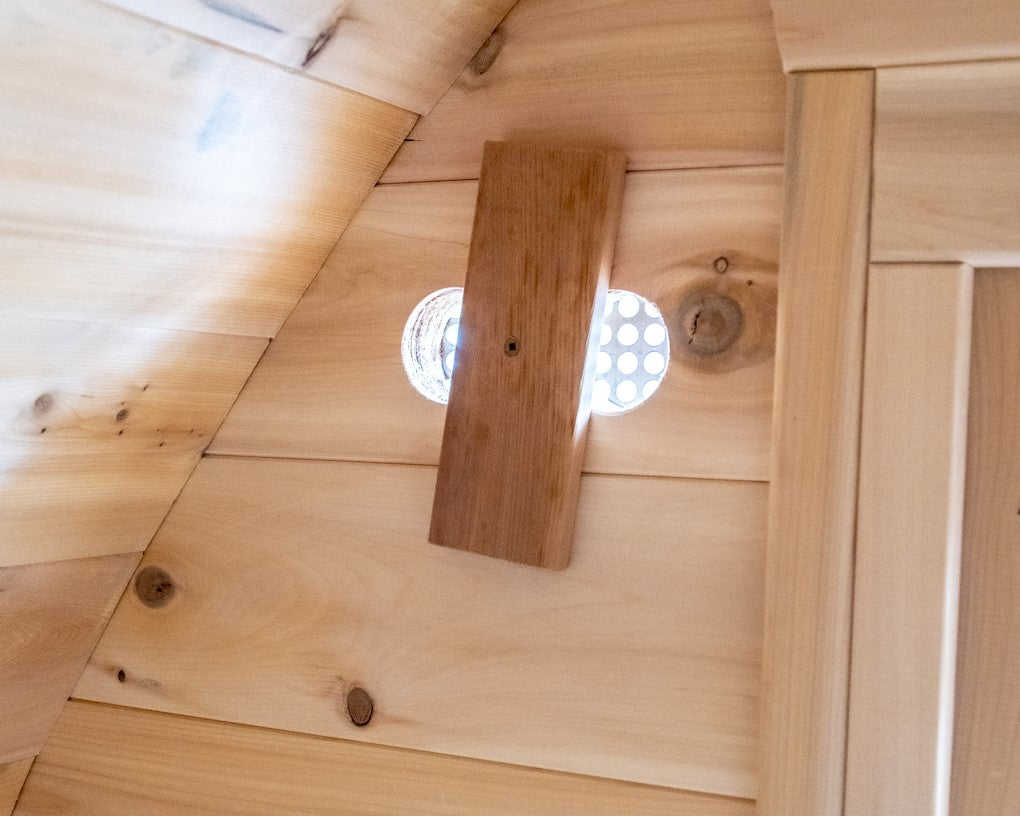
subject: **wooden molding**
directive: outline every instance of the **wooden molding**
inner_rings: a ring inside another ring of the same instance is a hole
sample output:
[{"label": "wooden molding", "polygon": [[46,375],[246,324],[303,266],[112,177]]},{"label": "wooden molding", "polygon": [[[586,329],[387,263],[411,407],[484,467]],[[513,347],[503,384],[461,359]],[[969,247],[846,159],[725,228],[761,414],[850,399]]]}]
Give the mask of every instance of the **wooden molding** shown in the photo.
[{"label": "wooden molding", "polygon": [[767,549],[759,812],[765,816],[832,816],[842,811],[859,427],[868,249],[867,232],[871,166],[873,72],[859,71],[795,75],[790,79],[786,201],[781,248],[772,478]]},{"label": "wooden molding", "polygon": [[965,460],[973,282],[973,269],[959,265],[873,265],[869,274],[864,392],[862,419],[845,815],[947,816],[948,807]]}]

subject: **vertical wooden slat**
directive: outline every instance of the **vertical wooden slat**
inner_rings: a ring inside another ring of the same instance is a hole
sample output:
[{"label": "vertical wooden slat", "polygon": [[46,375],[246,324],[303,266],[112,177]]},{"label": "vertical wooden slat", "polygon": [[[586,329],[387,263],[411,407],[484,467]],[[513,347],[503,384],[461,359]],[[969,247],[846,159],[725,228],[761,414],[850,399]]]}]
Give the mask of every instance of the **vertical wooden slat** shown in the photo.
[{"label": "vertical wooden slat", "polygon": [[860,401],[862,369],[874,78],[871,71],[801,74],[790,79],[787,136],[787,183],[781,253],[773,459],[767,552],[763,672],[763,718],[759,812],[765,816],[836,816],[842,808]]},{"label": "vertical wooden slat", "polygon": [[951,816],[1013,816],[1020,812],[1020,419],[1020,269],[978,271],[975,282],[974,325],[961,585],[956,727],[951,784]]},{"label": "vertical wooden slat", "polygon": [[430,533],[432,543],[543,567],[564,568],[569,559],[589,414],[595,318],[601,317],[621,206],[626,160],[622,152],[489,142],[485,150],[465,286],[457,358],[446,419]]},{"label": "vertical wooden slat", "polygon": [[972,303],[973,271],[968,265],[871,266],[869,280],[856,556],[845,816],[943,816],[947,815],[952,734]]}]

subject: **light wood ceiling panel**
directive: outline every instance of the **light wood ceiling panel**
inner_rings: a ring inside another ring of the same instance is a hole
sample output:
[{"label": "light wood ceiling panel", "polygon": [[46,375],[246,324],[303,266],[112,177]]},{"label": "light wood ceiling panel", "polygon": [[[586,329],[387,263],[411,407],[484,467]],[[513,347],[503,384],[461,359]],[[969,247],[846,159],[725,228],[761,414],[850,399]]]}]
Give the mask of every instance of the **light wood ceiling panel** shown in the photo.
[{"label": "light wood ceiling panel", "polygon": [[420,121],[383,176],[385,182],[478,178],[483,141],[534,137],[625,149],[633,169],[775,163],[782,161],[784,84],[767,0],[645,0],[520,0],[477,58],[468,65],[430,114]]},{"label": "light wood ceiling panel", "polygon": [[0,698],[2,705],[0,736],[0,765],[34,756],[38,752],[73,688],[139,558],[137,553],[0,569],[0,665]]},{"label": "light wood ceiling panel", "polygon": [[105,326],[70,322],[0,319],[0,525],[0,566],[143,550],[179,491],[265,347],[265,339]]},{"label": "light wood ceiling panel", "polygon": [[[611,286],[632,290],[660,304],[671,328],[673,357],[661,389],[645,404],[626,415],[592,418],[585,468],[590,471],[754,479],[767,479],[771,425],[772,361],[782,168],[629,173]],[[438,460],[445,408],[421,397],[408,382],[400,357],[401,332],[414,304],[438,288],[463,285],[477,186],[473,181],[376,187],[268,352],[212,444],[212,452],[435,464]],[[745,308],[742,338],[726,353],[704,359],[688,353],[682,319],[699,293],[729,295]],[[721,275],[714,267],[718,258],[726,258],[727,271]]]},{"label": "light wood ceiling panel", "polygon": [[0,816],[8,816],[13,811],[14,807],[33,762],[32,757],[26,759],[0,765]]},{"label": "light wood ceiling panel", "polygon": [[515,0],[242,0],[179,0],[169,3],[158,0],[106,0],[113,4],[263,57],[311,75],[414,112],[424,113],[431,109],[512,6]]},{"label": "light wood ceiling panel", "polygon": [[872,258],[879,261],[962,261],[973,265],[1008,266],[1020,264],[1020,61],[887,69],[877,71],[873,209],[872,214]]},{"label": "light wood ceiling panel", "polygon": [[[133,588],[126,594],[75,693],[77,697],[236,722],[738,796],[754,795],[766,485],[756,483],[596,476],[583,478],[572,569],[554,573],[426,544],[436,469],[428,467],[209,457],[203,459],[146,554],[143,568],[161,568],[174,588],[168,604],[150,609]],[[345,695],[357,685],[374,698],[375,715],[364,729],[351,724]]]},{"label": "light wood ceiling panel", "polygon": [[1020,17],[1014,0],[821,0],[771,0],[785,71],[806,71],[830,68],[866,67],[989,59],[1020,56]]},{"label": "light wood ceiling panel", "polygon": [[289,312],[414,121],[414,115],[352,92],[314,81],[93,2],[78,0],[11,0],[0,5],[0,108],[3,112],[3,150],[0,154],[0,250],[5,262],[0,281],[0,316],[35,316],[179,329],[272,336]]},{"label": "light wood ceiling panel", "polygon": [[223,813],[368,816],[415,813],[421,816],[616,816],[752,816],[752,802],[368,745],[73,701],[66,708],[24,792],[18,811],[19,816],[53,816],[70,811],[79,816],[219,816]]}]

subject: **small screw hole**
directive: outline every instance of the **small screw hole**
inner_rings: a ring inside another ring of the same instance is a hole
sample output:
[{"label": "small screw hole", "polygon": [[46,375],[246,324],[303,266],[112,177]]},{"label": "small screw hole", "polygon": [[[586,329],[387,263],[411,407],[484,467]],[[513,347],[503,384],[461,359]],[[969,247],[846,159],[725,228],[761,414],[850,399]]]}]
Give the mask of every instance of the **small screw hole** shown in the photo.
[{"label": "small screw hole", "polygon": [[126,679],[126,674],[124,670],[120,669],[117,673],[117,680],[122,683],[124,683]]},{"label": "small screw hole", "polygon": [[504,350],[507,356],[516,356],[519,352],[519,342],[516,338],[507,339]]}]

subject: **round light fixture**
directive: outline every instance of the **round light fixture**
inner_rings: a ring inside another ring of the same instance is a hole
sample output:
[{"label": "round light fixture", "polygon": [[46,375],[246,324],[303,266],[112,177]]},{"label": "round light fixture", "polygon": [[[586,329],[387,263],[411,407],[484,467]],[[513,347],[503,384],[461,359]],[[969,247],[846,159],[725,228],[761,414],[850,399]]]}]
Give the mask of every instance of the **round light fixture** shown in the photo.
[{"label": "round light fixture", "polygon": [[[631,410],[644,402],[655,392],[665,375],[669,358],[669,337],[661,313],[655,304],[637,294],[621,290],[610,290],[607,297],[604,321],[599,333],[600,346],[595,363],[595,381],[593,385],[592,409],[595,414],[612,415]],[[419,393],[436,403],[445,404],[449,401],[451,379],[455,364],[463,293],[462,288],[446,288],[430,294],[417,305],[406,322],[402,340],[402,360],[409,380]]]}]

